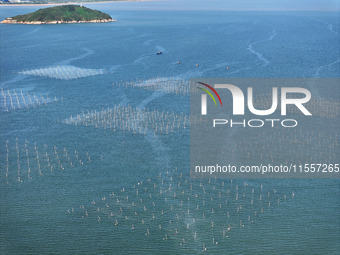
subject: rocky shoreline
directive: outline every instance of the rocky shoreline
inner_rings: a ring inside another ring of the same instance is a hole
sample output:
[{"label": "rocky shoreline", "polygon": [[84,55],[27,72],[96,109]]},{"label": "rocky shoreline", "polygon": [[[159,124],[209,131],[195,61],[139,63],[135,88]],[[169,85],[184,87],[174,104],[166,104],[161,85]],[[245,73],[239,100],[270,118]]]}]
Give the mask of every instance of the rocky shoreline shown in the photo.
[{"label": "rocky shoreline", "polygon": [[100,23],[113,22],[117,22],[117,20],[111,19],[104,19],[85,21],[81,21],[83,20],[77,21],[62,21],[64,20],[54,21],[45,22],[39,21],[30,21],[32,22],[26,21],[18,21],[11,18],[7,18],[1,22],[0,23],[7,24],[28,24],[32,25],[49,24],[67,24],[86,23]]}]

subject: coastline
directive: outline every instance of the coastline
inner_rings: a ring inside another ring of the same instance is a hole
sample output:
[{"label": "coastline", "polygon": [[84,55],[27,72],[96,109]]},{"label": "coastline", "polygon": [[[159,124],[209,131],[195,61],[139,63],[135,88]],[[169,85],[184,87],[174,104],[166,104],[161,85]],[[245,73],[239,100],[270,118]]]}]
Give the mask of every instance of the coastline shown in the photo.
[{"label": "coastline", "polygon": [[144,2],[163,1],[161,0],[119,0],[117,1],[104,1],[86,2],[73,2],[57,3],[35,4],[37,3],[27,4],[29,3],[21,4],[0,4],[0,7],[9,7],[14,6],[12,7],[17,7],[24,6],[22,7],[37,6],[49,6],[68,5],[72,4],[76,5],[80,5],[82,3],[83,5],[92,4],[102,4],[106,3],[125,2]]},{"label": "coastline", "polygon": [[21,24],[32,25],[51,24],[69,24],[88,23],[104,23],[113,22],[117,22],[117,20],[111,19],[94,20],[84,21],[49,21],[51,22],[34,21],[30,22],[24,21],[17,22],[16,20],[12,20],[6,19],[1,22],[0,23],[5,24]]}]

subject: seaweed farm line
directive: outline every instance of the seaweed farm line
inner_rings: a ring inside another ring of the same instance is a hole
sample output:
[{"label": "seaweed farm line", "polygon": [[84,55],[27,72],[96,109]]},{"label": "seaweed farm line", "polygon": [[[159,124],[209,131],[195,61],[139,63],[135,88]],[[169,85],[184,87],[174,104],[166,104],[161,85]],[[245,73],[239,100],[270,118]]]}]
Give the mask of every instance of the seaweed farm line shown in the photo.
[{"label": "seaweed farm line", "polygon": [[41,68],[32,70],[27,70],[19,72],[20,74],[29,75],[59,79],[64,80],[69,80],[81,78],[85,77],[98,75],[102,75],[106,73],[106,71],[102,69],[88,69],[76,67],[74,66],[65,65],[61,66],[53,66],[45,68]]},{"label": "seaweed farm line", "polygon": [[24,92],[21,90],[17,93],[16,90],[5,90],[1,87],[0,98],[0,108],[3,108],[5,112],[6,111],[8,112],[13,110],[14,111],[20,109],[34,107],[39,106],[46,105],[49,103],[58,102],[58,101],[57,97],[51,98],[47,95],[45,96],[41,95],[37,95],[34,93],[32,94],[28,92]]},{"label": "seaweed farm line", "polygon": [[263,215],[277,213],[276,208],[293,199],[295,195],[294,191],[285,192],[274,187],[266,187],[262,184],[236,180],[214,179],[197,180],[185,177],[175,169],[163,175],[161,173],[156,177],[137,182],[131,187],[122,187],[90,202],[67,209],[67,213],[84,220],[83,224],[89,224],[88,221],[106,225],[108,229],[112,228],[116,235],[124,236],[129,232],[132,237],[137,236],[159,241],[177,243],[178,247],[196,248],[206,250],[220,244],[224,245],[232,240],[236,233],[245,228],[251,229],[253,224],[261,224]]},{"label": "seaweed farm line", "polygon": [[168,112],[156,110],[143,109],[135,107],[115,105],[113,108],[108,108],[104,110],[98,111],[95,110],[90,112],[79,114],[74,117],[72,116],[63,122],[67,124],[89,126],[94,126],[97,128],[111,129],[115,131],[119,130],[132,132],[135,134],[143,134],[145,135],[151,132],[155,135],[168,134],[177,130],[189,128],[190,121],[196,122],[201,120],[198,118],[191,120],[189,116],[182,113],[178,114],[172,112]]},{"label": "seaweed farm line", "polygon": [[26,140],[22,146],[16,138],[15,144],[11,143],[7,140],[4,145],[2,145],[0,149],[1,153],[0,164],[0,168],[1,180],[4,180],[8,184],[15,182],[22,182],[26,180],[30,180],[34,177],[41,176],[45,174],[57,171],[63,171],[74,167],[81,166],[85,163],[92,160],[88,152],[83,155],[78,150],[70,151],[66,148],[61,149],[54,145],[50,147],[45,144],[43,146],[39,146],[36,142],[32,143]]}]

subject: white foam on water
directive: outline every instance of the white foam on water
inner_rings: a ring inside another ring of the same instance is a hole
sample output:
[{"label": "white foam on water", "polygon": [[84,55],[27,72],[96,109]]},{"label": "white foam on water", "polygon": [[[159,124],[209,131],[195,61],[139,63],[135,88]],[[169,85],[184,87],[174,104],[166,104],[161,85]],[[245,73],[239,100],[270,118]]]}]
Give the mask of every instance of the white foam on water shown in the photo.
[{"label": "white foam on water", "polygon": [[[160,164],[160,165],[164,165],[165,168],[168,168],[170,165],[170,160],[168,150],[163,144],[158,137],[150,131],[149,131],[145,137],[145,138],[149,143],[152,147],[157,158]],[[158,98],[163,96],[163,94],[158,92],[155,92],[150,96],[143,100],[138,106],[139,108],[143,109],[152,101]]]},{"label": "white foam on water", "polygon": [[22,34],[23,37],[29,35],[33,34],[40,30],[42,28],[40,27],[35,29],[34,30],[23,35]]},{"label": "white foam on water", "polygon": [[161,46],[157,45],[156,47],[155,45],[156,50],[163,52],[163,53],[166,52],[165,48],[164,48]]},{"label": "white foam on water", "polygon": [[[145,33],[140,35],[139,35],[128,38],[125,40],[132,40],[142,38],[149,36],[150,35]],[[136,33],[134,32],[133,32],[134,34]]]},{"label": "white foam on water", "polygon": [[163,93],[158,92],[154,92],[154,93],[142,101],[138,106],[138,108],[143,109],[152,101],[158,98],[163,96]]},{"label": "white foam on water", "polygon": [[143,68],[147,68],[148,65],[144,62],[142,61],[147,59],[150,58],[151,55],[149,54],[143,54],[141,55],[135,60],[134,60],[133,64],[141,64],[145,67]]},{"label": "white foam on water", "polygon": [[249,44],[247,50],[251,52],[252,54],[256,55],[258,59],[262,62],[263,62],[263,64],[262,66],[264,67],[270,64],[270,61],[266,58],[265,58],[263,54],[259,52],[254,49],[254,45],[261,43],[272,41],[276,36],[277,35],[275,27],[272,31],[271,35],[266,39],[254,42]]},{"label": "white foam on water", "polygon": [[21,74],[17,74],[16,76],[11,79],[0,83],[0,86],[3,87],[4,87],[9,84],[16,83],[16,82],[24,80],[26,77],[25,75]]},{"label": "white foam on water", "polygon": [[340,35],[339,34],[338,32],[334,30],[334,28],[333,24],[329,23],[324,20],[322,20],[315,18],[311,18],[316,21],[317,21],[326,25],[326,29],[330,31],[332,33],[336,35]]},{"label": "white foam on water", "polygon": [[154,41],[155,41],[153,38],[152,40],[148,40],[144,42],[143,41],[143,45],[148,46]]},{"label": "white foam on water", "polygon": [[95,52],[92,50],[87,48],[83,48],[85,49],[81,49],[87,52],[83,54],[78,57],[71,58],[66,60],[61,61],[55,64],[58,65],[68,65],[73,61],[82,59],[90,55],[93,55]]},{"label": "white foam on water", "polygon": [[161,165],[164,169],[168,169],[170,166],[170,159],[168,155],[170,154],[169,150],[161,141],[157,135],[151,134],[151,132],[148,132],[145,138],[149,143],[152,147],[155,156],[156,156],[155,160],[157,160],[160,166]]},{"label": "white foam on water", "polygon": [[315,77],[319,77],[321,72],[322,72],[322,70],[332,67],[334,65],[335,65],[340,62],[340,59],[337,59],[337,60],[325,65],[322,65],[318,67],[314,76]]},{"label": "white foam on water", "polygon": [[127,98],[125,93],[123,92],[120,93],[121,99],[121,100],[119,104],[121,106],[127,106],[129,102],[129,99]]},{"label": "white foam on water", "polygon": [[108,73],[113,73],[117,71],[121,68],[121,65],[114,65],[109,68],[107,70]]},{"label": "white foam on water", "polygon": [[189,93],[189,80],[184,80],[183,78],[179,77],[155,77],[157,78],[153,78],[145,80],[134,80],[126,82],[127,81],[118,82],[114,83],[113,86],[124,87],[129,87],[142,89],[161,93],[166,94],[170,93],[177,94],[182,94],[184,95]]}]

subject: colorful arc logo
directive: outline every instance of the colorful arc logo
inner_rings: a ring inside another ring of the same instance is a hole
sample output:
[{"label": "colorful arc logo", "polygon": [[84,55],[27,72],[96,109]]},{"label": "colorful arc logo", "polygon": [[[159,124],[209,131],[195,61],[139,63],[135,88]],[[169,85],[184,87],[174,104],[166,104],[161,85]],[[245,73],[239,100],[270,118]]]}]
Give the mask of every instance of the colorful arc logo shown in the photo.
[{"label": "colorful arc logo", "polygon": [[[201,82],[197,82],[200,84],[206,87],[212,91],[217,97],[220,102],[220,103],[222,107],[222,101],[220,96],[214,88],[208,84]],[[207,95],[202,95],[202,114],[205,115],[207,114],[206,110],[207,100]],[[208,94],[211,97],[215,104],[216,107],[217,105],[216,101],[213,95],[210,91],[204,88],[196,87],[201,90],[202,90]]]}]

